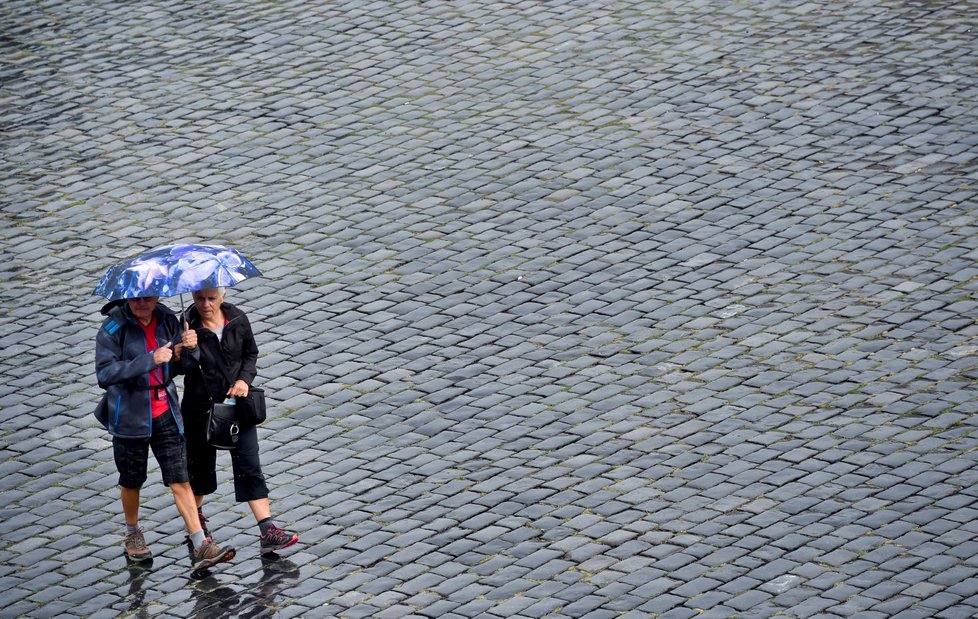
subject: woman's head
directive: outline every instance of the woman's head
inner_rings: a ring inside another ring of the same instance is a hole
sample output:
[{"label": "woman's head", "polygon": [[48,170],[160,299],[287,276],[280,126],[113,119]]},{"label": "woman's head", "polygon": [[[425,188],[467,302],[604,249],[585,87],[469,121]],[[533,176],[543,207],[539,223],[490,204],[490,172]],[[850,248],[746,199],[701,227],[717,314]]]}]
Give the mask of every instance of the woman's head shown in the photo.
[{"label": "woman's head", "polygon": [[226,290],[223,286],[216,288],[212,288],[204,289],[193,292],[193,298],[194,304],[202,318],[206,319],[214,316],[216,312],[220,312],[220,308],[226,296]]}]

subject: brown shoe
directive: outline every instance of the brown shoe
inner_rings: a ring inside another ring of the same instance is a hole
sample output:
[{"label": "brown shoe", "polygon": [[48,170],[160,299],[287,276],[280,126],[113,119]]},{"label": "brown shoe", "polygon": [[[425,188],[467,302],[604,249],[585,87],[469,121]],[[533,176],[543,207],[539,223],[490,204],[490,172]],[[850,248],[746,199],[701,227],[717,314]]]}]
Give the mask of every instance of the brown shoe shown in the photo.
[{"label": "brown shoe", "polygon": [[219,563],[230,561],[235,556],[236,552],[233,548],[223,548],[217,545],[209,536],[200,547],[194,551],[193,555],[192,566],[193,571],[207,569]]},{"label": "brown shoe", "polygon": [[139,529],[134,533],[126,536],[124,541],[126,557],[131,561],[136,562],[144,562],[152,559],[153,554],[146,544],[142,531]]}]

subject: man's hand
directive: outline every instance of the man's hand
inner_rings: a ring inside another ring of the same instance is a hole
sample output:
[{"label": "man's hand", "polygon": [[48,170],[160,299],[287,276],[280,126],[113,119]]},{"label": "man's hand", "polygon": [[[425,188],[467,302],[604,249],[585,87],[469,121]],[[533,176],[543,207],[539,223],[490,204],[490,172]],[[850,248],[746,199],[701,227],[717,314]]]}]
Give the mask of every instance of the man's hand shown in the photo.
[{"label": "man's hand", "polygon": [[156,365],[161,365],[170,361],[173,356],[172,343],[169,342],[161,347],[156,349],[153,353],[153,360]]}]

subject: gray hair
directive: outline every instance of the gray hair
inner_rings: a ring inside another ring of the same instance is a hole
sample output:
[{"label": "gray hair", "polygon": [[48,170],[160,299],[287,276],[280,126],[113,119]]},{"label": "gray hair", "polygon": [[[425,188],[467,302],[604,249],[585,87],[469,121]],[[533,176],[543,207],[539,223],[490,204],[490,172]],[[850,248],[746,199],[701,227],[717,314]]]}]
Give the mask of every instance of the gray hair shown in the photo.
[{"label": "gray hair", "polygon": [[[227,288],[223,286],[213,288],[223,297],[227,297]],[[192,296],[196,295],[199,292],[201,292],[201,290],[197,290],[192,292]]]}]

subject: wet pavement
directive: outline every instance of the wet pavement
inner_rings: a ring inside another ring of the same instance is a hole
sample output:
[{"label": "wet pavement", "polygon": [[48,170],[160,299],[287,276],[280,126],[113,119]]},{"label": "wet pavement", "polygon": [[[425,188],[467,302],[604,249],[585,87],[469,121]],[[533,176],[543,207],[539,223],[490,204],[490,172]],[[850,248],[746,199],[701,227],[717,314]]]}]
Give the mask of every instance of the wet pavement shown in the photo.
[{"label": "wet pavement", "polygon": [[[976,426],[978,233],[978,4],[972,1],[740,2],[197,2],[139,3],[10,0],[2,8],[0,39],[0,590],[2,617],[437,617],[441,618],[978,617],[978,439]],[[90,413],[98,399],[93,349],[102,301],[90,293],[106,267],[141,250],[184,240],[231,244],[253,259],[265,276],[239,285],[228,299],[248,311],[261,349],[258,378],[270,397],[270,418],[259,431],[276,519],[302,536],[299,546],[275,562],[260,559],[253,517],[234,500],[227,457],[220,460],[221,487],[206,506],[216,538],[239,548],[237,558],[202,580],[191,579],[183,530],[154,463],[143,494],[142,525],[157,558],[146,568],[128,568],[121,552],[123,526],[109,439]]]}]

